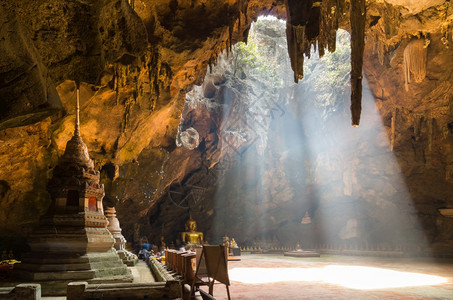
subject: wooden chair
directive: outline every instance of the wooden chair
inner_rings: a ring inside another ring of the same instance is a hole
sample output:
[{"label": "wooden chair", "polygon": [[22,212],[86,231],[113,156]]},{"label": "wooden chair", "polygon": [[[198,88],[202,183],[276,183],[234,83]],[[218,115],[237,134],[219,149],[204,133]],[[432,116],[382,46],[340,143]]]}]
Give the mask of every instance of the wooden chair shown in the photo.
[{"label": "wooden chair", "polygon": [[200,291],[199,286],[206,285],[209,287],[209,294],[213,297],[213,289],[215,281],[225,284],[227,292],[228,298],[230,300],[229,285],[230,285],[227,264],[227,253],[225,247],[221,245],[204,245],[201,249],[197,251],[197,268],[191,286],[191,295],[195,293],[195,288]]},{"label": "wooden chair", "polygon": [[215,298],[214,297],[203,290],[201,289],[199,289],[200,294],[202,298],[202,300],[215,300]]}]

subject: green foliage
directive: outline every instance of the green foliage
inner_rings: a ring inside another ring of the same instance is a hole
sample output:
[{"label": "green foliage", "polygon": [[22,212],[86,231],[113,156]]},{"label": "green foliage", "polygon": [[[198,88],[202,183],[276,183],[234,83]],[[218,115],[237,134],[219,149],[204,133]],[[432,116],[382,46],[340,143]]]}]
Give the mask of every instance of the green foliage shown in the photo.
[{"label": "green foliage", "polygon": [[233,52],[235,56],[234,69],[235,73],[239,75],[243,72],[246,77],[253,77],[253,79],[261,81],[270,88],[276,89],[282,86],[283,82],[278,73],[279,66],[278,63],[278,59],[272,57],[273,52],[275,52],[274,45],[267,44],[264,38],[260,36],[257,32],[262,31],[270,26],[268,21],[258,21],[254,23],[255,28],[249,34],[247,43],[241,42],[236,44],[233,49]]},{"label": "green foliage", "polygon": [[237,67],[241,68],[244,71],[266,72],[267,67],[264,62],[264,58],[260,54],[258,50],[254,41],[249,41],[247,44],[243,42],[238,43],[235,50],[237,51],[238,59],[237,63]]},{"label": "green foliage", "polygon": [[306,84],[308,90],[316,95],[316,101],[323,106],[328,105],[335,105],[337,100],[349,86],[350,60],[350,38],[348,32],[339,29],[337,32],[336,51],[332,53],[328,52],[320,59],[316,59],[317,55],[318,54],[312,53],[312,58],[304,60],[304,81]]},{"label": "green foliage", "polygon": [[320,59],[320,63],[314,59],[306,59],[304,65],[304,72],[307,79],[310,77],[314,68],[319,68],[322,72],[322,76],[319,76],[320,83],[326,84],[331,88],[335,88],[338,84],[342,84],[346,75],[350,73],[350,65],[349,61],[350,57],[350,53],[349,36],[347,32],[339,30],[337,36],[336,51],[332,53],[328,52]]}]

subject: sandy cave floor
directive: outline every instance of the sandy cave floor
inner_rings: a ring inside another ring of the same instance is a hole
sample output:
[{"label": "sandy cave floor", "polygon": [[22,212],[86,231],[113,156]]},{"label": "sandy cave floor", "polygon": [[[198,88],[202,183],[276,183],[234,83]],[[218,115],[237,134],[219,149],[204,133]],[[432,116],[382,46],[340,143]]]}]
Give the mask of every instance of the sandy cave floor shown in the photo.
[{"label": "sandy cave floor", "polygon": [[[241,261],[229,262],[230,294],[232,299],[378,299],[453,299],[453,259],[403,258],[391,258],[352,256],[324,255],[318,258],[296,258],[279,255],[248,254],[241,256]],[[214,298],[219,299],[227,299],[225,286],[217,283],[214,288]]]},{"label": "sandy cave floor", "polygon": [[[395,258],[327,255],[311,258],[296,258],[273,254],[243,254],[240,261],[232,261],[228,263],[231,299],[264,299],[278,300],[283,299],[409,299],[413,300],[422,299],[453,299],[453,259],[405,258]],[[133,267],[134,282],[148,282],[153,279],[144,262],[140,262],[137,266]],[[227,299],[225,284],[215,284],[214,291],[214,297],[219,300]],[[64,297],[42,297],[48,300],[66,299]],[[202,287],[206,292],[208,288]]]}]

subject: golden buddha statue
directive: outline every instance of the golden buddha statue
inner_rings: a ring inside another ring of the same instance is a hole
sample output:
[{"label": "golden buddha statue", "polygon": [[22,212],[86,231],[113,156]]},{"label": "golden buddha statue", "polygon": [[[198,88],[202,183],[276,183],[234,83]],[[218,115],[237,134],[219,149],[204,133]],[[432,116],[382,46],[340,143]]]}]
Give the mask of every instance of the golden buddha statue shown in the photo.
[{"label": "golden buddha statue", "polygon": [[187,221],[185,225],[185,229],[186,231],[181,234],[182,241],[188,245],[202,245],[203,243],[203,233],[201,232],[197,232],[197,226],[196,221],[191,218],[193,217],[189,217],[189,220]]}]

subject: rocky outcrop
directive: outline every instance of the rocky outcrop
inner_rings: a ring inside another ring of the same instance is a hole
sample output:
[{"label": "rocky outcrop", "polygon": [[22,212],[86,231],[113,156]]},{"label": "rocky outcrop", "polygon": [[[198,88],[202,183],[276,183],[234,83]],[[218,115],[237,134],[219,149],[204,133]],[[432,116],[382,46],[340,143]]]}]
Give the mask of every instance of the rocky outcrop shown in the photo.
[{"label": "rocky outcrop", "polygon": [[6,128],[26,125],[35,123],[45,118],[58,112],[62,108],[61,103],[53,82],[48,74],[48,70],[44,65],[40,55],[33,44],[26,29],[18,20],[15,11],[11,11],[5,8],[4,4],[0,6],[0,21],[1,25],[0,36],[0,49],[2,49],[2,54],[0,60],[0,71],[2,75],[0,81],[0,101],[2,108],[0,115],[0,130]]},{"label": "rocky outcrop", "polygon": [[386,3],[387,2],[394,5],[402,6],[410,13],[414,15],[420,13],[420,12],[433,6],[437,6],[442,4],[446,1],[444,0],[426,0],[422,1],[404,0],[386,0]]}]

